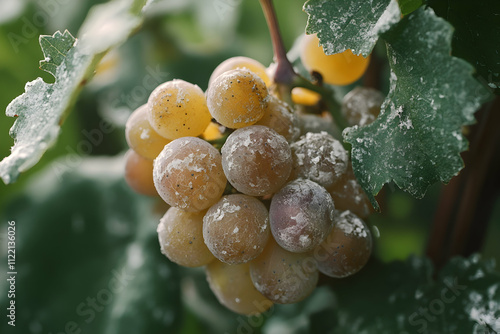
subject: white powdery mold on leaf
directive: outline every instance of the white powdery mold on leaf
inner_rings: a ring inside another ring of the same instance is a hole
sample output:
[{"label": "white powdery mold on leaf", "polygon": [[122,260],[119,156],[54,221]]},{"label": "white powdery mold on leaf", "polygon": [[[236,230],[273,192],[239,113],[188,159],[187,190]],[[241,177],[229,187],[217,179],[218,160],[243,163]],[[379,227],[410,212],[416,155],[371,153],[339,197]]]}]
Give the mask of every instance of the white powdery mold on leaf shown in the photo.
[{"label": "white powdery mold on leaf", "polygon": [[436,16],[430,8],[420,8],[400,21],[398,25],[383,35],[387,45],[389,62],[391,69],[390,90],[377,119],[372,123],[363,127],[346,128],[343,133],[345,141],[352,144],[351,158],[354,171],[360,184],[368,195],[374,207],[379,208],[374,197],[386,182],[394,181],[397,186],[418,198],[422,198],[430,185],[439,181],[446,183],[463,168],[463,162],[459,154],[466,149],[468,144],[461,131],[463,125],[474,123],[474,112],[489,96],[487,90],[472,76],[473,70],[471,65],[462,60],[451,56],[451,43],[453,28],[448,22]]},{"label": "white powdery mold on leaf", "polygon": [[348,49],[352,50],[354,54],[362,54],[365,58],[371,53],[380,35],[384,33],[400,21],[401,13],[398,4],[396,0],[373,0],[369,1],[363,0],[340,1],[326,0],[308,0],[304,5],[304,11],[309,15],[306,30],[307,34],[312,34],[317,33],[320,43],[323,47],[326,54],[335,54],[340,53]]},{"label": "white powdery mold on leaf", "polygon": [[[136,9],[144,4],[146,0],[118,0],[95,6],[83,24],[79,36],[83,39],[79,42],[67,30],[63,33],[58,31],[51,36],[40,36],[40,44],[45,58],[40,63],[40,68],[52,74],[55,78],[55,82],[51,84],[46,83],[40,78],[26,84],[25,92],[10,103],[7,108],[6,115],[17,118],[10,132],[14,140],[14,145],[11,149],[11,154],[0,162],[0,176],[6,184],[15,181],[21,172],[26,171],[37,163],[48,148],[55,143],[60,132],[60,126],[63,122],[86,81],[91,77],[99,60],[104,56],[104,52],[124,41],[127,36],[141,24],[140,13],[133,13],[132,8]],[[96,31],[100,28],[94,25],[102,21],[113,22],[114,30],[105,36]]]}]

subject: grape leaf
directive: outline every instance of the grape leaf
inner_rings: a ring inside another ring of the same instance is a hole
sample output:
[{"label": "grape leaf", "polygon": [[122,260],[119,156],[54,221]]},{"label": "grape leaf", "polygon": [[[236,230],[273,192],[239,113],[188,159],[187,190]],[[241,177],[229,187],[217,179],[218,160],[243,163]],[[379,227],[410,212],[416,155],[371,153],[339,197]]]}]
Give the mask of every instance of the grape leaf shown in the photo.
[{"label": "grape leaf", "polygon": [[79,33],[80,38],[77,42],[67,30],[63,33],[57,32],[52,36],[40,36],[40,42],[45,58],[41,63],[41,68],[55,76],[55,80],[53,84],[46,83],[40,78],[26,84],[25,92],[10,103],[7,108],[6,115],[17,118],[9,133],[14,139],[14,145],[11,149],[11,154],[0,162],[0,176],[6,184],[14,182],[21,172],[25,171],[37,163],[45,152],[57,139],[61,125],[86,81],[91,78],[97,64],[107,50],[123,42],[141,23],[141,9],[147,0],[116,0],[92,8]]},{"label": "grape leaf", "polygon": [[299,304],[291,305],[276,305],[272,318],[267,321],[263,329],[264,334],[279,333],[297,334],[308,333],[360,334],[383,333],[430,334],[453,333],[497,333],[500,329],[500,274],[494,270],[494,262],[483,260],[475,254],[469,258],[455,258],[449,261],[436,277],[432,280],[432,266],[427,259],[412,257],[403,262],[382,263],[372,259],[360,273],[347,278],[323,280],[326,284],[316,289],[312,296]]},{"label": "grape leaf", "polygon": [[400,23],[383,36],[387,44],[389,63],[391,68],[390,91],[382,107],[381,113],[375,122],[367,126],[349,128],[344,131],[344,139],[352,145],[352,160],[355,173],[362,186],[371,198],[372,204],[378,207],[374,197],[386,182],[393,181],[402,189],[420,199],[430,185],[438,181],[447,182],[463,168],[463,162],[459,153],[467,149],[468,143],[462,133],[462,125],[474,123],[474,112],[490,95],[486,88],[472,77],[473,67],[463,60],[451,56],[451,40],[453,29],[446,21],[437,17],[431,9],[421,8],[403,19]]},{"label": "grape leaf", "polygon": [[365,58],[370,54],[378,39],[379,35],[390,29],[390,27],[399,21],[401,13],[398,4],[395,0],[373,0],[369,2],[365,0],[308,0],[304,5],[304,11],[309,15],[306,28],[306,33],[311,34],[316,33],[326,54],[335,54],[350,49],[356,54],[362,54]]},{"label": "grape leaf", "polygon": [[[82,333],[132,334],[143,333],[155,334],[175,332],[181,321],[179,266],[172,263],[160,252],[156,229],[159,220],[164,211],[155,212],[154,201],[134,193],[123,180],[123,156],[116,158],[84,158],[77,168],[59,175],[51,167],[33,176],[23,193],[13,198],[0,215],[2,221],[14,221],[16,229],[16,326],[14,332],[6,320],[0,323],[0,333]],[[2,252],[0,267],[3,273],[7,273],[7,252]],[[8,293],[1,293],[0,300],[1,305],[9,305]],[[2,224],[1,236],[7,238],[7,224]],[[66,164],[65,157],[57,163]]]},{"label": "grape leaf", "polygon": [[499,59],[500,47],[500,23],[499,19],[500,11],[500,1],[494,0],[473,1],[459,0],[452,1],[438,0],[427,0],[426,4],[434,9],[437,15],[446,19],[455,27],[452,44],[452,49],[453,55],[464,59],[474,65],[481,81],[487,84],[490,88],[494,89],[495,94],[500,95],[500,63]]}]

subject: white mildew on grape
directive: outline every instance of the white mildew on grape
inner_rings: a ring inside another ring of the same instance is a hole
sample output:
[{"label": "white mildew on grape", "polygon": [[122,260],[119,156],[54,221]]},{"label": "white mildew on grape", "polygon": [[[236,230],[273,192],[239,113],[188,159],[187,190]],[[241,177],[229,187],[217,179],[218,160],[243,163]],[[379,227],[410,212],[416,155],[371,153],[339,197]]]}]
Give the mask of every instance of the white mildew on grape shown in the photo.
[{"label": "white mildew on grape", "polygon": [[149,131],[150,133],[150,129],[143,129],[140,135],[140,138],[143,140],[149,139],[150,138]]},{"label": "white mildew on grape", "polygon": [[325,132],[318,133],[308,133],[299,140],[290,146],[292,151],[293,163],[292,178],[306,178],[316,182],[326,188],[330,187],[337,182],[340,177],[346,172],[348,159],[347,153],[340,142]]},{"label": "white mildew on grape", "polygon": [[351,126],[355,125],[364,126],[373,122],[380,112],[381,107],[385,98],[381,92],[372,88],[362,87],[357,87],[344,96],[342,107],[342,112]]},{"label": "white mildew on grape", "polygon": [[272,200],[270,210],[270,224],[272,233],[279,245],[285,249],[292,252],[306,252],[311,250],[322,242],[331,230],[333,226],[333,221],[334,205],[330,195],[323,187],[312,181],[305,179],[299,179],[288,184],[275,194]]},{"label": "white mildew on grape", "polygon": [[268,226],[268,212],[264,205],[258,200],[249,196],[238,194],[225,196],[218,202],[210,208],[203,219],[203,231],[204,241],[210,250],[220,261],[231,264],[244,263],[250,261],[261,253],[268,239],[270,234],[268,229],[262,229],[262,225]]},{"label": "white mildew on grape", "polygon": [[254,125],[237,130],[230,135],[222,148],[222,163],[224,171],[230,183],[239,191],[246,194],[254,196],[260,196],[272,193],[277,190],[286,181],[291,169],[291,155],[289,146],[285,138],[269,128],[261,125]]},{"label": "white mildew on grape", "polygon": [[199,211],[205,209],[216,201],[222,193],[224,189],[226,181],[222,170],[220,153],[208,143],[198,138],[192,137],[184,137],[175,140],[165,146],[163,150],[154,161],[153,178],[159,194],[170,205],[182,208],[189,211]]},{"label": "white mildew on grape", "polygon": [[364,223],[357,217],[349,211],[343,211],[340,215],[336,221],[336,226],[341,230],[347,235],[351,234],[357,237],[364,238],[368,237],[367,229]]}]

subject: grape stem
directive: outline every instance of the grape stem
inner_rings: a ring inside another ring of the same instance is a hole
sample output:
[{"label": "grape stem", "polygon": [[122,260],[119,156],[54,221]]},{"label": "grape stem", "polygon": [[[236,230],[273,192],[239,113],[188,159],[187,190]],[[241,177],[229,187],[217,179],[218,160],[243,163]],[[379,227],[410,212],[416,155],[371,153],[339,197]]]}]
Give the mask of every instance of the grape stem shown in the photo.
[{"label": "grape stem", "polygon": [[274,60],[276,64],[273,80],[277,85],[277,90],[281,97],[288,102],[291,102],[291,90],[295,87],[302,87],[311,90],[320,94],[325,102],[337,125],[341,131],[349,125],[341,113],[340,105],[336,100],[332,91],[323,86],[314,84],[305,78],[296,73],[292,65],[287,57],[286,50],[282,39],[276,14],[272,0],[259,0],[264,13],[269,30],[273,47],[274,56]]}]

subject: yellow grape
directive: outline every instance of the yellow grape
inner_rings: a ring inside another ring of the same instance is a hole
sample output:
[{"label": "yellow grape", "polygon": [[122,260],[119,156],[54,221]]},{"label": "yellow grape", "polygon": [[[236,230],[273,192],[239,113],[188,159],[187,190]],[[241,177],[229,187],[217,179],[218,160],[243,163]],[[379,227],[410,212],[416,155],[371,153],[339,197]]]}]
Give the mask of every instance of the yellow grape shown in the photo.
[{"label": "yellow grape", "polygon": [[289,142],[291,142],[298,138],[300,134],[298,119],[291,109],[289,105],[275,97],[276,96],[269,95],[269,99],[265,114],[255,125],[261,125],[266,126],[274,130],[285,138]]},{"label": "yellow grape", "polygon": [[222,199],[210,208],[203,219],[203,236],[206,244],[212,253],[221,261],[232,264],[245,263],[255,258],[262,252],[270,237],[269,220],[269,214],[267,209],[262,202],[255,198],[250,196],[239,194],[233,194],[222,197]]},{"label": "yellow grape", "polygon": [[127,151],[125,158],[125,179],[128,185],[136,192],[145,195],[152,196],[156,196],[158,195],[153,182],[153,161],[145,158],[131,149]]},{"label": "yellow grape", "polygon": [[126,124],[125,133],[128,146],[141,156],[153,160],[170,141],[159,135],[151,126],[148,119],[148,112],[147,105],[143,105],[134,111],[129,117]]},{"label": "yellow grape", "polygon": [[217,202],[222,195],[227,182],[222,168],[221,155],[218,150],[207,142],[197,137],[185,137],[174,140],[167,145],[154,161],[153,177],[155,186],[163,200],[172,206],[191,212],[201,211],[208,208]]},{"label": "yellow grape", "polygon": [[221,126],[216,123],[212,122],[210,122],[210,123],[203,133],[201,137],[207,141],[216,140],[222,137],[222,135]]},{"label": "yellow grape", "polygon": [[235,69],[224,73],[216,78],[210,85],[207,92],[207,104],[211,114],[219,123],[228,128],[237,129],[254,124],[262,118],[266,110],[268,93],[266,86],[262,79],[252,72],[247,70]]},{"label": "yellow grape", "polygon": [[310,90],[300,87],[295,87],[294,89],[293,87],[291,94],[292,102],[296,104],[306,105],[307,106],[313,106],[317,104],[321,98],[320,94]]},{"label": "yellow grape", "polygon": [[206,273],[208,282],[211,289],[221,304],[222,304],[234,312],[245,315],[259,314],[264,312],[274,305],[272,302],[261,294],[254,286],[250,278],[249,267],[248,263],[243,264],[231,265],[215,260],[206,266]]},{"label": "yellow grape", "polygon": [[332,55],[326,55],[319,44],[319,40],[316,35],[305,35],[301,43],[301,60],[305,68],[309,71],[317,71],[322,75],[324,82],[334,85],[347,85],[353,83],[361,77],[367,69],[369,62],[369,57],[365,58],[360,55],[354,55],[351,50],[347,50],[341,53]]},{"label": "yellow grape", "polygon": [[207,107],[204,93],[198,86],[185,81],[176,79],[159,85],[151,94],[148,100],[149,120],[152,127],[162,136],[171,140],[187,136],[197,136],[202,134],[211,121],[211,117]]},{"label": "yellow grape", "polygon": [[268,88],[271,84],[271,81],[268,75],[267,75],[265,66],[259,62],[251,58],[240,56],[236,57],[233,57],[226,60],[219,64],[213,72],[209,80],[209,85],[219,76],[224,73],[231,70],[238,69],[246,69],[251,71],[261,78]]},{"label": "yellow grape", "polygon": [[195,213],[191,212],[187,212],[171,206],[160,220],[157,230],[160,245],[162,253],[172,261],[180,265],[188,267],[196,267],[206,265],[215,259],[205,244],[203,238],[203,218],[205,211]]}]

